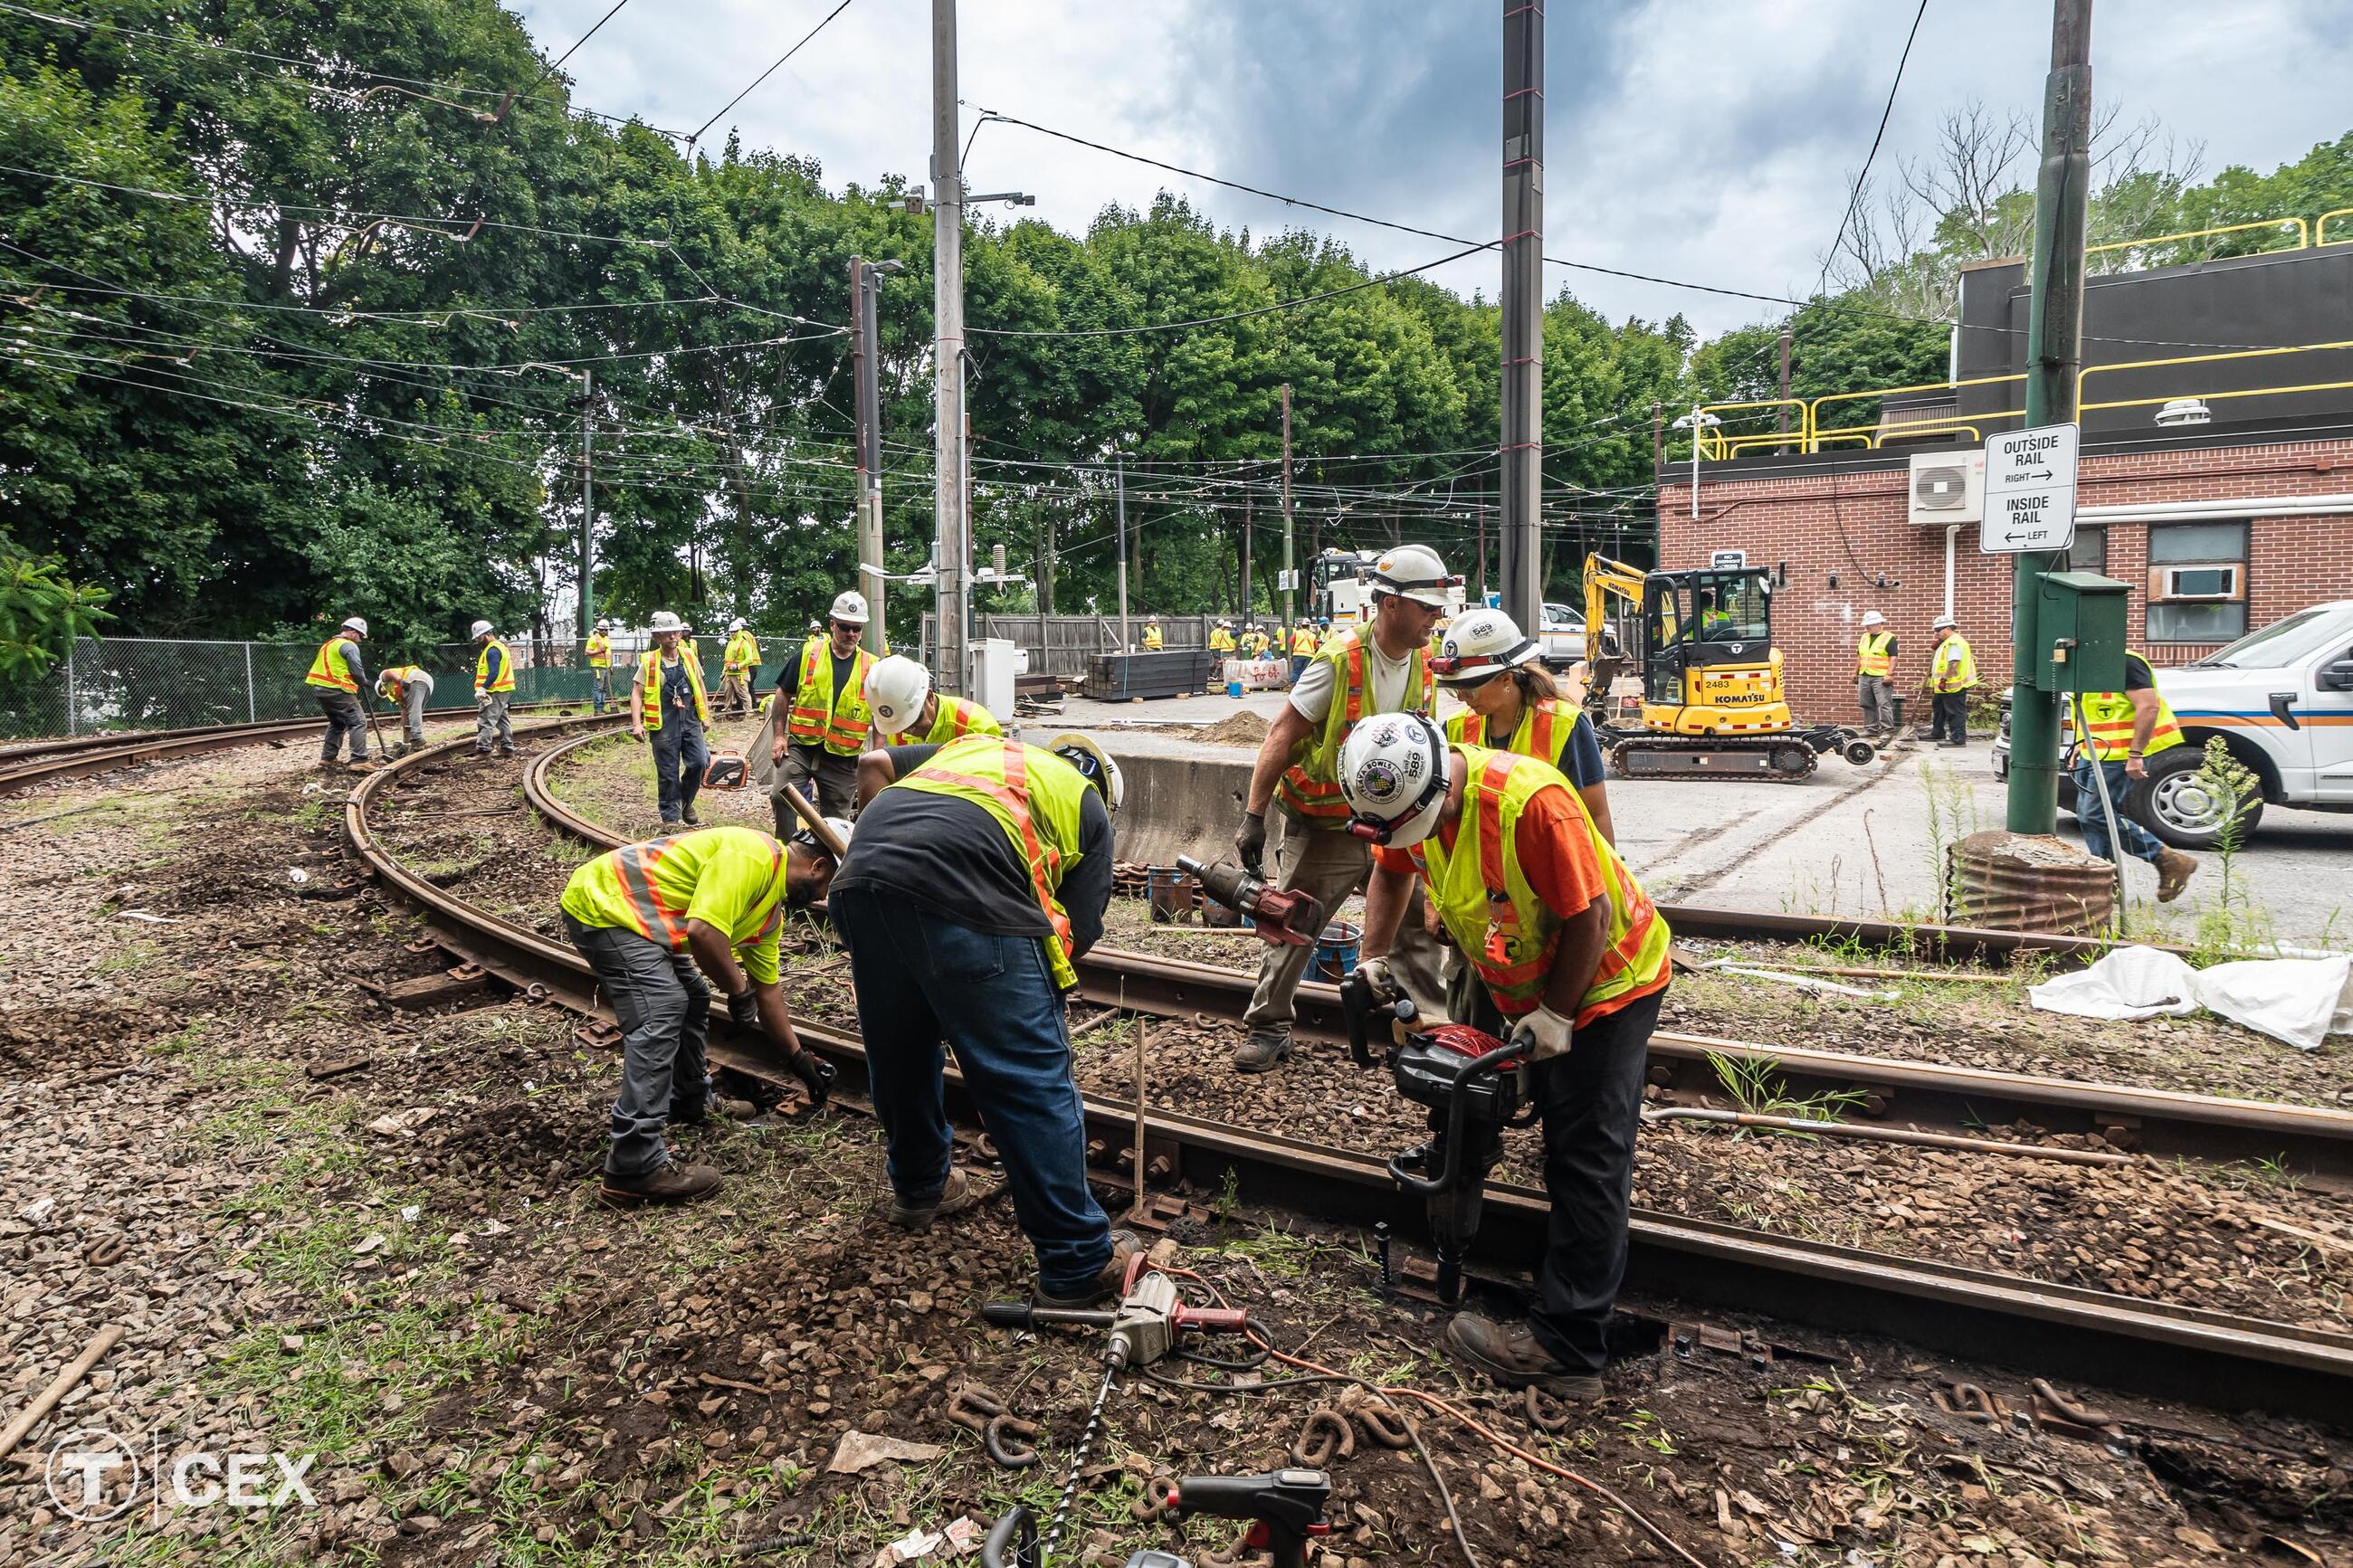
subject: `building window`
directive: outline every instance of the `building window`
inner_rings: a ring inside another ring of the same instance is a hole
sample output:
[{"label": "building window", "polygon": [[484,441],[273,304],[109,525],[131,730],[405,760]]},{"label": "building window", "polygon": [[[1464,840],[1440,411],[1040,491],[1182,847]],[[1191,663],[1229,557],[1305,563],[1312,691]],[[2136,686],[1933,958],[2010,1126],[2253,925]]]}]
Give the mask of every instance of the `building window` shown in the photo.
[{"label": "building window", "polygon": [[2151,525],[2148,531],[2147,638],[2154,643],[2221,643],[2235,639],[2246,631],[2246,575],[2248,524],[2235,521]]},{"label": "building window", "polygon": [[2085,526],[2078,525],[2067,556],[2067,570],[2105,574],[2106,570],[2106,529],[2104,525]]}]

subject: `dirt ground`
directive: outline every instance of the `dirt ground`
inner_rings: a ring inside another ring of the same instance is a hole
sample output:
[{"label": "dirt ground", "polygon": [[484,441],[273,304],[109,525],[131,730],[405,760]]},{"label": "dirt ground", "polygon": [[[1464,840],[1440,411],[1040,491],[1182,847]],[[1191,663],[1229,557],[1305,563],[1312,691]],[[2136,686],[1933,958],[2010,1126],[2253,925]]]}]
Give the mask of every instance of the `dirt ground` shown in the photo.
[{"label": "dirt ground", "polygon": [[[0,823],[104,799],[103,808],[19,829],[0,881],[0,962],[12,978],[0,1016],[0,1412],[18,1409],[107,1322],[129,1331],[0,1472],[0,1563],[679,1564],[726,1561],[871,1564],[886,1543],[1025,1500],[1050,1506],[1099,1374],[1091,1341],[982,1329],[973,1309],[1027,1289],[1028,1258],[1001,1196],[923,1237],[874,1223],[881,1152],[871,1123],[849,1113],[678,1131],[679,1147],[728,1174],[716,1200],[678,1214],[613,1214],[592,1202],[613,1064],[565,1015],[483,994],[422,1016],[386,1006],[367,987],[434,973],[409,918],[348,878],[337,849],[341,792],[260,749],[74,784],[4,804]],[[1760,1370],[1742,1357],[1637,1355],[1613,1371],[1610,1396],[1551,1431],[1446,1365],[1430,1316],[1382,1297],[1360,1237],[1303,1231],[1198,1192],[1178,1258],[1319,1364],[1444,1398],[1524,1453],[1608,1487],[1702,1563],[2126,1563],[2342,1561],[2353,1447],[2303,1426],[2123,1405],[2121,1436],[2092,1443],[1981,1425],[1939,1407],[1935,1394],[1959,1380],[2023,1405],[2022,1380],[1891,1346],[1753,1325],[1790,1352]],[[1091,1561],[1180,1542],[1135,1510],[1150,1476],[1278,1465],[1335,1384],[1286,1390],[1281,1367],[1234,1374],[1177,1363],[1169,1375],[1250,1391],[1189,1392],[1130,1380],[1113,1397],[1078,1500],[1073,1535]],[[1678,1561],[1618,1506],[1402,1394],[1482,1564]],[[387,839],[445,885],[539,927],[576,851],[514,813],[514,764],[457,764],[387,812]],[[67,1518],[41,1467],[68,1428],[106,1428],[164,1452],[308,1454],[316,1507],[133,1507],[103,1524]],[[1335,1410],[1354,1431],[1318,1568],[1461,1560],[1440,1494],[1413,1452],[1377,1447],[1369,1419]],[[963,1384],[980,1384],[1042,1427],[1040,1466],[1000,1471],[945,1409]],[[827,1470],[853,1431],[936,1446],[938,1452],[848,1476]],[[1219,1560],[1236,1531],[1211,1524],[1182,1539],[1195,1561]]]}]

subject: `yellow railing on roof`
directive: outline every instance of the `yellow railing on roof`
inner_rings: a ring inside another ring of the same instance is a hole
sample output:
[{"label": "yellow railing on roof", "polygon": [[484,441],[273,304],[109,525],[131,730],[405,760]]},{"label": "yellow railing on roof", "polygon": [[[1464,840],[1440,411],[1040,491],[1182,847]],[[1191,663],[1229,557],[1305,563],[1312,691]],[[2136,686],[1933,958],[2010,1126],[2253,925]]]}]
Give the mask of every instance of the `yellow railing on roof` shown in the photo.
[{"label": "yellow railing on roof", "polygon": [[2105,243],[2086,247],[2086,257],[2105,252],[2138,248],[2202,237],[2253,230],[2293,226],[2297,237],[2295,246],[2278,247],[2283,250],[2305,249],[2311,246],[2311,225],[2301,216],[2216,226],[2157,237]]},{"label": "yellow railing on roof", "polygon": [[[1810,438],[1818,445],[1823,438],[1864,436],[1866,445],[1873,445],[1882,426],[1877,423],[1838,426],[1825,426],[1820,412],[1826,405],[1904,395],[1916,392],[1956,391],[1964,387],[2006,384],[2026,380],[2024,373],[2010,373],[2006,374],[1822,395],[1809,403],[1807,426]],[[2005,417],[1998,411],[1971,416],[1979,418]]]},{"label": "yellow railing on roof", "polygon": [[[1751,410],[1761,411],[1786,407],[1797,411],[1797,431],[1776,435],[1778,444],[1801,440],[1805,426],[1806,403],[1802,398],[1789,397],[1705,405],[1702,413],[1721,416],[1737,411]],[[1730,454],[1725,437],[1704,426],[1698,426],[1694,432],[1701,457],[1707,460],[1716,460]]]},{"label": "yellow railing on roof", "polygon": [[2344,207],[2322,215],[2314,223],[2314,243],[2316,247],[2336,244],[2353,243],[2353,234],[2337,240],[2331,240],[2327,237],[2327,226],[2332,219],[2353,218],[2353,207]]},{"label": "yellow railing on roof", "polygon": [[2153,397],[2094,402],[2084,401],[2084,389],[2090,377],[2094,374],[2316,353],[2353,350],[2352,341],[2222,352],[2084,367],[2078,374],[2077,396],[2079,414],[2098,409],[2160,405],[2179,398],[2195,397],[2203,400],[2290,394],[2335,389],[2352,384],[2344,382],[2216,391],[2190,387]]}]

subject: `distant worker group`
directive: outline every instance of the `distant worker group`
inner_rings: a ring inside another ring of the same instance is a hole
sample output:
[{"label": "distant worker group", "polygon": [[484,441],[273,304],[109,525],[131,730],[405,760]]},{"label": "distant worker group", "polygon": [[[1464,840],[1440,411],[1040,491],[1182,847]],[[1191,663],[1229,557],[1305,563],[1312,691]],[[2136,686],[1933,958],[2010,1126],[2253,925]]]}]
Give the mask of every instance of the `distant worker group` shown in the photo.
[{"label": "distant worker group", "polygon": [[[1973,652],[1952,612],[1937,615],[1928,628],[1940,636],[1935,648],[1925,689],[1931,701],[1931,742],[1952,749],[1967,746],[1968,693],[1981,684]],[[1881,611],[1870,610],[1862,616],[1856,651],[1856,694],[1867,731],[1876,735],[1892,735],[1899,727],[1894,667],[1900,642]]]}]

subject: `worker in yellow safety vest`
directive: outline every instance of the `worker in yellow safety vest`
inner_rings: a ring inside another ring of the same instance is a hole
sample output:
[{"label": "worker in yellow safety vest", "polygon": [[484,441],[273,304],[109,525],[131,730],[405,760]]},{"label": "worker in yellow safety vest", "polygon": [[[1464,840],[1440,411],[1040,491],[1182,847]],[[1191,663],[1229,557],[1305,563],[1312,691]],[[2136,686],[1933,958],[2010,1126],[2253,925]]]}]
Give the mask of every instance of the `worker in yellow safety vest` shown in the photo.
[{"label": "worker in yellow safety vest", "polygon": [[1161,651],[1164,647],[1163,632],[1155,616],[1148,616],[1142,634],[1142,647],[1145,651]]},{"label": "worker in yellow safety vest", "polygon": [[1568,778],[1604,840],[1614,846],[1614,829],[1607,792],[1605,762],[1591,721],[1562,694],[1553,674],[1542,663],[1540,644],[1522,633],[1515,621],[1504,610],[1483,607],[1469,611],[1448,626],[1430,667],[1439,685],[1465,702],[1466,710],[1445,721],[1445,732],[1450,743],[1478,745],[1546,761]]},{"label": "worker in yellow safety vest", "polygon": [[1252,621],[1247,623],[1239,639],[1239,649],[1246,658],[1263,658],[1271,649],[1271,637]]},{"label": "worker in yellow safety vest", "polygon": [[569,939],[594,970],[622,1028],[622,1076],[612,1110],[601,1197],[613,1205],[682,1202],[703,1196],[721,1184],[714,1168],[674,1163],[663,1137],[665,1126],[703,1124],[712,1100],[706,1046],[712,983],[720,987],[734,1028],[765,1035],[818,1103],[825,1100],[834,1070],[800,1046],[780,984],[779,936],[786,907],[805,907],[822,896],[838,867],[812,838],[786,844],[748,826],[726,826],[645,840],[600,856],[575,870],[561,898],[561,916]]},{"label": "worker in yellow safety vest", "polygon": [[952,1050],[1003,1161],[1015,1214],[1038,1261],[1038,1304],[1084,1310],[1113,1298],[1136,1238],[1113,1230],[1087,1185],[1086,1138],[1063,1013],[1063,994],[1077,984],[1071,961],[1099,940],[1113,883],[1113,816],[1123,794],[1117,765],[1092,742],[1073,734],[1039,747],[972,734],[938,746],[897,746],[870,754],[881,779],[828,899],[830,916],[849,952],[875,1112],[886,1136],[890,1223],[918,1229],[972,1206],[985,1193],[951,1163],[951,1130],[941,1110],[943,1045]]},{"label": "worker in yellow safety vest", "polygon": [[876,658],[860,642],[870,617],[867,600],[857,591],[844,591],[834,599],[822,635],[812,635],[800,650],[788,691],[786,676],[780,673],[762,734],[773,813],[781,833],[797,820],[783,792],[789,785],[829,816],[854,816],[857,759],[866,747],[871,719],[863,691]]},{"label": "worker in yellow safety vest", "polygon": [[323,770],[335,766],[347,736],[350,771],[373,772],[375,766],[368,759],[365,715],[357,698],[365,679],[359,645],[368,636],[366,620],[356,616],[347,618],[316,652],[305,678],[328,721],[319,767]]},{"label": "worker in yellow safety vest", "polygon": [[1505,1386],[1542,1385],[1572,1401],[1599,1399],[1608,1355],[1604,1335],[1627,1259],[1630,1186],[1651,1036],[1669,982],[1671,931],[1557,770],[1543,761],[1448,742],[1426,716],[1397,713],[1359,725],[1341,750],[1337,773],[1353,829],[1377,844],[1366,905],[1359,982],[1383,999],[1402,992],[1390,958],[1416,882],[1424,886],[1448,934],[1468,961],[1447,1001],[1449,1017],[1503,1038],[1528,1062],[1530,1094],[1541,1119],[1550,1237],[1530,1319],[1509,1326],[1467,1311],[1451,1319],[1445,1335],[1450,1354]]},{"label": "worker in yellow safety vest", "polygon": [[470,633],[479,650],[473,688],[477,705],[476,756],[510,758],[515,755],[510,708],[516,683],[512,652],[496,635],[491,622],[479,619],[473,622]]},{"label": "worker in yellow safety vest", "polygon": [[730,636],[723,651],[722,706],[736,717],[749,717],[753,710],[753,684],[761,658],[759,644],[744,618],[738,617],[729,623]]},{"label": "worker in yellow safety vest", "polygon": [[610,697],[610,674],[612,662],[611,621],[600,617],[583,645],[583,651],[592,677],[592,711],[602,714]]},{"label": "worker in yellow safety vest", "polygon": [[1899,643],[1895,634],[1885,629],[1886,617],[1880,610],[1871,610],[1862,615],[1857,649],[1857,699],[1867,728],[1875,732],[1890,732],[1895,728],[1893,671]]},{"label": "worker in yellow safety vest", "polygon": [[1948,748],[1966,747],[1968,692],[1980,683],[1971,647],[1961,634],[1953,615],[1945,614],[1933,620],[1931,629],[1945,633],[1932,657],[1929,683],[1934,707],[1931,739]]},{"label": "worker in yellow safety vest", "polygon": [[[968,734],[1002,735],[1003,726],[984,705],[934,690],[931,673],[920,661],[893,654],[874,662],[865,679],[864,695],[878,745],[942,744]],[[862,788],[863,761],[861,757],[860,808],[871,796]]]},{"label": "worker in yellow safety vest", "polygon": [[392,702],[402,717],[404,732],[402,742],[385,747],[388,755],[397,756],[422,746],[424,740],[424,715],[436,686],[431,675],[418,665],[391,666],[379,672],[375,684],[375,693]]},{"label": "worker in yellow safety vest", "polygon": [[711,721],[711,710],[698,653],[687,637],[688,628],[681,617],[669,611],[658,611],[649,625],[653,645],[641,653],[630,699],[632,735],[650,742],[656,778],[658,808],[664,827],[699,825],[695,804],[711,759],[705,732]]},{"label": "worker in yellow safety vest", "polygon": [[[2177,718],[2158,689],[2152,668],[2143,654],[2126,651],[2125,690],[2085,694],[2081,698],[2085,737],[2078,748],[2073,780],[2076,814],[2088,852],[2121,863],[2118,847],[2152,865],[2159,874],[2158,901],[2169,902],[2177,899],[2200,864],[2194,857],[2166,846],[2126,809],[2147,787],[2147,760],[2183,746],[2184,739]],[[2196,753],[2188,753],[2179,767],[2197,767]]]},{"label": "worker in yellow safety vest", "polygon": [[1231,654],[1237,651],[1237,642],[1229,621],[1221,618],[1215,625],[1208,636],[1208,646],[1211,653]]}]

